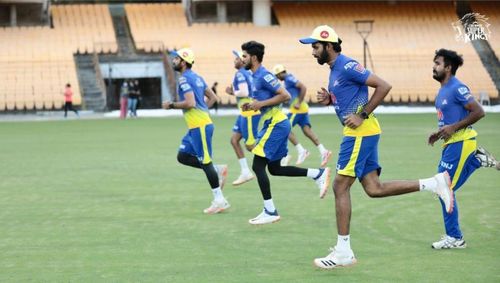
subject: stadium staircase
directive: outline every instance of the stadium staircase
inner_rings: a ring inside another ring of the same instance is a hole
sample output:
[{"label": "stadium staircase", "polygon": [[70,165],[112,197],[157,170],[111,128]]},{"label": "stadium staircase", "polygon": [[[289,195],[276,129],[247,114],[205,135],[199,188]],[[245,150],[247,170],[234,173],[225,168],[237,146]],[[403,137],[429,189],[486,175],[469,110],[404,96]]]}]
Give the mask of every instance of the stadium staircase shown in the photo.
[{"label": "stadium staircase", "polygon": [[78,72],[78,78],[83,95],[83,104],[87,110],[102,111],[106,110],[106,101],[104,89],[101,83],[102,82],[102,78],[99,79],[98,74],[96,70],[96,63],[94,59],[94,55],[76,55],[75,58],[76,63]]},{"label": "stadium staircase", "polygon": [[119,48],[119,54],[125,56],[133,56],[136,54],[134,45],[129,29],[128,23],[127,23],[125,10],[123,4],[110,4],[109,9],[112,19]]}]

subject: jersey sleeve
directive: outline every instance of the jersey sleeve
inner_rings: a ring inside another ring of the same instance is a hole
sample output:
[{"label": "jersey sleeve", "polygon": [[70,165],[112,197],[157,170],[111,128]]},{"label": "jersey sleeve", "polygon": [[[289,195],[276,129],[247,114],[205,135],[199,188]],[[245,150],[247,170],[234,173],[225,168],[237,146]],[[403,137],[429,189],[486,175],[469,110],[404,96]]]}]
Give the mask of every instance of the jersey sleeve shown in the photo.
[{"label": "jersey sleeve", "polygon": [[270,73],[267,73],[266,75],[262,77],[262,86],[266,89],[272,92],[272,93],[276,93],[276,92],[281,86],[281,85],[276,77]]},{"label": "jersey sleeve", "polygon": [[348,80],[355,83],[359,84],[364,85],[369,76],[370,76],[371,72],[364,68],[362,65],[355,61],[350,61],[345,64],[343,68],[344,68],[344,77]]},{"label": "jersey sleeve", "polygon": [[290,75],[285,78],[285,87],[289,88],[292,87],[296,87],[299,81],[292,75]]},{"label": "jersey sleeve", "polygon": [[186,78],[182,76],[178,78],[179,91],[179,95],[182,95],[183,98],[185,94],[189,92],[193,92],[193,90],[191,86],[188,82]]},{"label": "jersey sleeve", "polygon": [[464,106],[470,102],[471,102],[475,99],[474,98],[471,93],[469,88],[468,87],[464,85],[460,85],[456,90],[454,93],[454,97],[456,101],[460,104]]},{"label": "jersey sleeve", "polygon": [[240,90],[239,88],[239,84],[245,83],[246,85],[246,80],[244,76],[241,72],[237,72],[233,80],[233,86],[234,90]]}]

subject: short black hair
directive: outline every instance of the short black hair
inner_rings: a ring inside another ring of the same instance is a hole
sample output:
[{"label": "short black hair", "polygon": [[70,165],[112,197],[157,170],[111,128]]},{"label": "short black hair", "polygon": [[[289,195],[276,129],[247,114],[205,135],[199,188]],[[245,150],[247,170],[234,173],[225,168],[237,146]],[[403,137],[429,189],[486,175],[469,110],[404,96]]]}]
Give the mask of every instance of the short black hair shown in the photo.
[{"label": "short black hair", "polygon": [[462,55],[457,54],[457,52],[450,50],[445,49],[441,48],[443,49],[436,50],[434,60],[436,60],[438,56],[439,57],[443,57],[443,59],[445,67],[452,65],[451,66],[451,75],[455,75],[458,68],[463,65],[464,61],[462,57]]},{"label": "short black hair", "polygon": [[265,50],[265,46],[261,43],[254,41],[251,41],[244,43],[241,45],[241,49],[244,51],[245,51],[252,56],[254,55],[256,56],[259,63],[261,63],[262,62]]},{"label": "short black hair", "polygon": [[71,87],[70,83],[68,83],[67,82],[66,87]]},{"label": "short black hair", "polygon": [[338,42],[333,42],[319,41],[323,46],[324,50],[325,49],[328,43],[332,44],[333,50],[338,53],[340,53],[342,50],[341,45],[342,41],[339,37],[338,39]]}]

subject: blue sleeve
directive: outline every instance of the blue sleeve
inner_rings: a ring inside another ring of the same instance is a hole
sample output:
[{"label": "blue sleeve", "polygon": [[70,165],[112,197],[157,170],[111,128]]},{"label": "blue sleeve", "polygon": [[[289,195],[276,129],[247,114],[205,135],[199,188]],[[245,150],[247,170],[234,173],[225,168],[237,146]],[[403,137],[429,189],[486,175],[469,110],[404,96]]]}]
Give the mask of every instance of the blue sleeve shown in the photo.
[{"label": "blue sleeve", "polygon": [[262,86],[266,89],[270,91],[274,94],[281,86],[281,85],[278,80],[273,74],[269,73],[266,74],[266,75],[261,78],[262,82]]},{"label": "blue sleeve", "polygon": [[464,85],[460,85],[456,90],[454,93],[455,100],[460,104],[464,106],[469,103],[473,101],[475,99],[472,95],[468,87]]},{"label": "blue sleeve", "polygon": [[186,93],[193,92],[191,85],[190,85],[185,77],[181,76],[180,78],[179,76],[178,83],[179,97],[183,100]]},{"label": "blue sleeve", "polygon": [[346,79],[350,81],[361,85],[365,85],[366,81],[370,75],[372,73],[371,72],[364,68],[362,65],[355,61],[350,61],[343,66],[344,70],[343,74]]},{"label": "blue sleeve", "polygon": [[235,90],[239,90],[239,84],[245,83],[246,85],[246,80],[244,75],[240,72],[238,71],[235,75],[234,79],[233,80],[233,87]]},{"label": "blue sleeve", "polygon": [[300,82],[292,75],[288,75],[285,79],[285,87],[287,88],[296,87],[298,82]]}]

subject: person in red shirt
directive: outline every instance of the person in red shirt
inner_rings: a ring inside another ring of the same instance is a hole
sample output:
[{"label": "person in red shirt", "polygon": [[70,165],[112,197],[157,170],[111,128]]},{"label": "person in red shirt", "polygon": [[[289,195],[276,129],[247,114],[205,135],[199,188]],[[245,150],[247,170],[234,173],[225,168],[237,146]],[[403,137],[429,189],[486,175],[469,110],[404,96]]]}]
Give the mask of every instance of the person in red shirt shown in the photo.
[{"label": "person in red shirt", "polygon": [[77,110],[73,108],[72,104],[72,100],[73,92],[69,83],[67,83],[65,88],[64,95],[65,98],[64,113],[65,111],[64,116],[66,119],[67,115],[67,111],[70,110],[74,112],[79,118],[79,114]]}]

